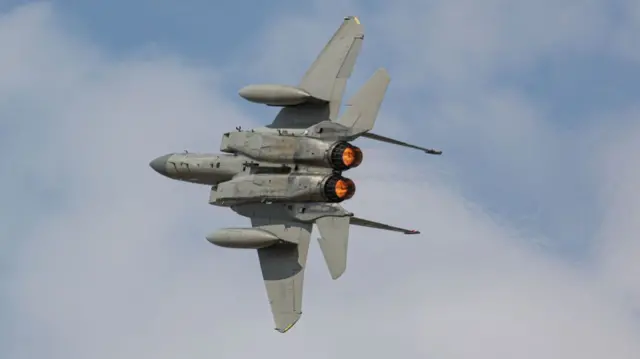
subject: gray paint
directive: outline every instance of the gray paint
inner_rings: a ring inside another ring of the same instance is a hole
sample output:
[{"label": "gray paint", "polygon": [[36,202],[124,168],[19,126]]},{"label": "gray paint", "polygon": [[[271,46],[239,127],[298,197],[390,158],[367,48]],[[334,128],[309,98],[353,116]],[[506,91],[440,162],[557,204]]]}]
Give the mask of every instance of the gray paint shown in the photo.
[{"label": "gray paint", "polygon": [[342,159],[345,151],[361,152],[358,147],[340,140],[330,142],[322,137],[322,130],[316,128],[303,134],[287,133],[263,133],[252,131],[247,131],[227,133],[222,138],[220,150],[224,152],[241,154],[255,160],[265,162],[290,163],[332,168],[338,170],[344,170],[357,167],[361,162],[350,164],[343,163]]},{"label": "gray paint", "polygon": [[211,243],[221,247],[241,249],[258,249],[268,247],[275,244],[281,240],[275,235],[269,232],[263,230],[252,228],[253,229],[241,228],[223,228],[205,237]]},{"label": "gray paint", "polygon": [[320,233],[318,240],[321,249],[331,276],[334,280],[339,278],[345,272],[347,263],[347,256],[349,233],[350,221],[350,217],[322,217],[316,221],[317,226]]},{"label": "gray paint", "polygon": [[249,85],[243,88],[239,91],[239,95],[245,99],[252,102],[264,104],[272,106],[292,106],[299,105],[311,99],[311,95],[307,92],[301,89],[294,87],[285,85],[263,84],[261,85]]},{"label": "gray paint", "polygon": [[286,203],[301,202],[329,202],[338,203],[350,198],[355,192],[355,186],[349,189],[345,197],[339,198],[335,194],[335,182],[342,181],[353,181],[338,175],[296,174],[287,175],[277,174],[266,174],[238,176],[230,181],[223,182],[212,188],[209,203],[221,206],[228,206],[252,203],[277,203],[282,202]]},{"label": "gray paint", "polygon": [[257,250],[260,266],[276,329],[283,334],[299,320],[301,315],[304,273],[313,224],[318,225],[320,246],[332,279],[338,279],[346,270],[350,224],[414,235],[419,232],[356,217],[338,204],[353,197],[356,185],[342,173],[357,167],[363,159],[362,151],[348,142],[361,136],[435,153],[423,148],[371,133],[390,80],[387,70],[378,69],[347,103],[344,115],[336,119],[345,86],[358,56],[364,35],[363,28],[357,18],[348,16],[307,72],[297,87],[285,85],[250,85],[240,90],[240,95],[249,101],[283,107],[271,124],[260,128],[223,134],[220,148],[223,154],[193,153],[174,153],[161,156],[151,161],[149,166],[161,175],[175,180],[211,186],[209,204],[226,207],[251,220],[250,228],[224,228],[208,235],[206,240],[220,247]]}]

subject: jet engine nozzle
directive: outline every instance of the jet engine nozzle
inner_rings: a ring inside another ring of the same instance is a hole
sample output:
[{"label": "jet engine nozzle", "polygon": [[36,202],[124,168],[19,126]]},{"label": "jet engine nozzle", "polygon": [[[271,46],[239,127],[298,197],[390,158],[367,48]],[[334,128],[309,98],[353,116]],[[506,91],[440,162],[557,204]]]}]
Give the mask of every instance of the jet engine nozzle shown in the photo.
[{"label": "jet engine nozzle", "polygon": [[363,158],[363,154],[360,148],[346,142],[338,142],[330,149],[329,156],[329,161],[332,167],[336,170],[341,171],[357,167],[361,164]]},{"label": "jet engine nozzle", "polygon": [[336,176],[334,175],[327,178],[324,185],[324,195],[327,200],[334,203],[341,202],[348,199],[352,198],[355,193],[356,189],[355,183],[350,179],[340,176]]}]

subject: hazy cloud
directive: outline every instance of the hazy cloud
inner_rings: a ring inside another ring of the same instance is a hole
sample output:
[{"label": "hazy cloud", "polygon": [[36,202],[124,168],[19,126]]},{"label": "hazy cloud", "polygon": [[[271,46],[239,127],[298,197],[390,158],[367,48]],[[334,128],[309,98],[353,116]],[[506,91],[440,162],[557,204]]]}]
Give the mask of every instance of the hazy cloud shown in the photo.
[{"label": "hazy cloud", "polygon": [[[394,68],[394,91],[432,91],[421,81],[438,76],[436,83],[458,88],[426,100],[440,103],[428,121],[418,122],[420,102],[405,108],[389,100],[377,131],[417,140],[415,129],[431,130],[430,139],[453,149],[440,158],[429,158],[362,141],[366,163],[350,175],[358,184],[358,195],[345,206],[364,217],[421,229],[423,236],[407,237],[353,228],[349,268],[342,279],[331,282],[316,243],[312,245],[305,290],[304,317],[286,336],[274,332],[255,253],[215,248],[203,239],[214,228],[248,223],[231,212],[207,206],[207,188],[171,182],[158,176],[146,165],[154,156],[182,150],[216,151],[220,134],[236,126],[263,123],[269,119],[248,117],[221,85],[228,69],[194,68],[177,56],[138,53],[126,58],[112,58],[107,50],[69,32],[49,4],[31,4],[0,16],[0,47],[11,50],[0,62],[0,126],[4,150],[10,165],[2,168],[4,198],[2,226],[10,229],[0,242],[9,249],[0,305],[0,353],[6,358],[223,357],[302,355],[312,358],[368,356],[374,358],[395,356],[450,358],[638,358],[640,326],[634,315],[640,306],[635,218],[640,200],[633,187],[640,175],[633,165],[640,129],[632,123],[638,112],[624,108],[609,114],[594,140],[595,128],[582,128],[569,136],[550,123],[547,111],[517,87],[489,84],[492,74],[502,67],[531,66],[533,59],[565,51],[594,51],[600,47],[598,30],[608,23],[598,2],[554,1],[555,12],[543,10],[546,3],[493,1],[480,7],[466,1],[421,3],[397,2],[371,14],[371,34],[389,34],[383,39],[368,35],[356,82],[367,76],[367,69],[379,66]],[[581,235],[580,220],[569,221],[570,233],[595,255],[582,265],[535,246],[533,236],[505,216],[495,216],[463,194],[483,177],[495,181],[506,190],[529,188],[532,196],[543,195],[542,209],[581,212],[583,203],[554,193],[557,178],[568,187],[583,171],[589,175],[588,188],[601,196],[590,204],[603,214],[595,248]],[[331,11],[277,23],[265,31],[272,47],[252,48],[263,56],[238,61],[264,71],[262,79],[296,81],[289,69],[304,69],[338,24]],[[570,149],[594,142],[602,146],[603,154],[585,171],[587,157]],[[478,178],[467,178],[459,167],[476,161]],[[287,47],[306,35],[314,39],[313,46]],[[475,86],[463,91],[466,78]]]}]

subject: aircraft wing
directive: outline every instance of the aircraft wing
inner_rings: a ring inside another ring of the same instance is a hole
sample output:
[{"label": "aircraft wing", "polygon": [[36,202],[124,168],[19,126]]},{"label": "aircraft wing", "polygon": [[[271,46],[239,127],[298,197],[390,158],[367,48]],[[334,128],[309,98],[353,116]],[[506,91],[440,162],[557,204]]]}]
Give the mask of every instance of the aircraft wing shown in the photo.
[{"label": "aircraft wing", "polygon": [[306,224],[295,222],[288,222],[266,218],[253,217],[251,221],[254,228],[259,228],[271,232],[286,242],[257,250],[262,274],[276,329],[281,333],[285,333],[300,319],[301,315],[304,273],[312,228],[312,224]]},{"label": "aircraft wing", "polygon": [[420,231],[414,230],[406,229],[385,224],[356,217],[355,216],[350,218],[350,224],[360,226],[372,228],[377,229],[399,232],[410,235],[413,234],[420,234]]},{"label": "aircraft wing", "polygon": [[306,91],[314,97],[324,102],[318,103],[305,103],[300,105],[284,107],[278,114],[269,128],[285,128],[298,129],[307,128],[319,122],[329,120],[336,120],[339,111],[347,81],[350,77],[360,51],[364,35],[363,27],[357,17],[351,16],[345,18],[342,24],[320,53],[314,62],[309,68],[302,79],[298,87]]}]

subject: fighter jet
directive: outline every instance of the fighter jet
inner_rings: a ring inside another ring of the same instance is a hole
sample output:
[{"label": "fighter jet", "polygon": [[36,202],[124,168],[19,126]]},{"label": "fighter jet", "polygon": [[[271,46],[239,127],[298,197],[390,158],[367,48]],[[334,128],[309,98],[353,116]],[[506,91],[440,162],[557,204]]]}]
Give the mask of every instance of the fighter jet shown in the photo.
[{"label": "fighter jet", "polygon": [[421,150],[430,154],[442,153],[371,133],[390,80],[387,70],[380,67],[348,102],[342,115],[338,117],[344,89],[360,51],[364,36],[363,27],[357,17],[347,17],[303,77],[298,86],[276,85],[249,85],[239,90],[239,95],[249,101],[282,108],[275,119],[268,126],[247,130],[240,129],[223,134],[219,154],[193,153],[171,153],[152,160],[149,165],[157,172],[171,179],[211,186],[209,201],[211,205],[226,207],[251,220],[251,228],[224,228],[206,236],[208,242],[221,247],[257,250],[259,260],[276,330],[286,333],[301,317],[304,272],[313,224],[317,226],[320,235],[319,244],[332,278],[337,279],[345,272],[350,224],[414,235],[420,232],[360,218],[343,208],[340,203],[353,197],[356,190],[355,182],[344,176],[343,172],[358,167],[363,159],[363,151],[351,143],[355,138],[363,137]]}]

